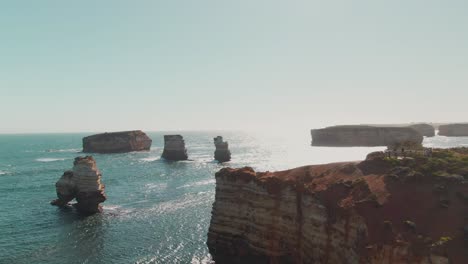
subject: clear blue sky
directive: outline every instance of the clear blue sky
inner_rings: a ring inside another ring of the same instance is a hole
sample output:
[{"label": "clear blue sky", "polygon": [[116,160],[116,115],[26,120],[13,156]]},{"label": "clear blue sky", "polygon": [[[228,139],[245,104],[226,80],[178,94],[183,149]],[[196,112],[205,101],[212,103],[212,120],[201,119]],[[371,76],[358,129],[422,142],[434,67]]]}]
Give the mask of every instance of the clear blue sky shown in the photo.
[{"label": "clear blue sky", "polygon": [[186,129],[259,129],[310,128],[334,124],[427,121],[468,121],[468,0],[395,0],[389,1],[367,0],[318,1],[310,0],[261,0],[117,1],[28,1],[16,0],[0,2],[0,133],[23,132],[110,131],[127,129],[161,130]]}]

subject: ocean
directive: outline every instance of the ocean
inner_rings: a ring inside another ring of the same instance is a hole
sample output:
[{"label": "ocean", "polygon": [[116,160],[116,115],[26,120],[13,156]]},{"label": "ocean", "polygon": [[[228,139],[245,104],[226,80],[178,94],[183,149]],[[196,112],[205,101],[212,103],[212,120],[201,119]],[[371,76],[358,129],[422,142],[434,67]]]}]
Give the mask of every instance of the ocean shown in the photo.
[{"label": "ocean", "polygon": [[[349,160],[361,160],[370,152],[385,148],[335,148],[311,147],[309,131],[300,131],[295,134],[272,136],[264,136],[251,133],[210,131],[202,132],[179,131],[184,137],[191,161],[169,162],[160,159],[163,148],[163,135],[172,132],[153,132],[147,133],[153,140],[151,151],[120,154],[93,154],[103,175],[102,180],[106,187],[107,201],[103,204],[105,212],[85,218],[80,216],[73,210],[65,210],[52,206],[48,203],[56,198],[55,183],[65,170],[71,169],[74,157],[85,155],[81,152],[81,138],[91,134],[46,134],[0,135],[0,263],[48,263],[52,264],[81,263],[211,263],[206,243],[207,235],[215,193],[214,173],[224,167],[237,167],[250,166],[259,171],[290,169],[298,166]],[[233,159],[230,163],[220,164],[213,161],[214,146],[212,138],[219,135],[229,142]],[[424,146],[443,147],[468,146],[468,138],[433,137],[425,139]]]}]

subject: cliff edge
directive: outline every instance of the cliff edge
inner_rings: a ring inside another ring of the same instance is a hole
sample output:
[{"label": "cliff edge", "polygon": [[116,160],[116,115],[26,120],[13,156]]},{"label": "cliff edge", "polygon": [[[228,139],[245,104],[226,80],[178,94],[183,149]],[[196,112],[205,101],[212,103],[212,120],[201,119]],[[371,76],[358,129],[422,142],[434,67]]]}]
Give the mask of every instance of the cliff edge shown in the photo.
[{"label": "cliff edge", "polygon": [[468,234],[468,185],[463,177],[468,177],[468,149],[435,150],[430,158],[422,155],[403,159],[386,158],[384,153],[372,153],[365,161],[337,163],[302,167],[281,172],[257,172],[248,167],[237,169],[225,168],[216,173],[216,192],[207,244],[216,263],[360,263],[379,264],[383,263],[402,264],[444,263],[459,264],[468,263],[466,251]]}]

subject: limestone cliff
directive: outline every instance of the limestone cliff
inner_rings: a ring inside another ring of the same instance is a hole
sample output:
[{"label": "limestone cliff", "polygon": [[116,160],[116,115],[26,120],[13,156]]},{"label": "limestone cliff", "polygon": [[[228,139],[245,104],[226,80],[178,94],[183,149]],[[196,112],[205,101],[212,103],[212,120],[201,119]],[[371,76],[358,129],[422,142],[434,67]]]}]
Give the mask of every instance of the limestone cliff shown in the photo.
[{"label": "limestone cliff", "polygon": [[336,126],[319,129],[311,130],[312,140],[312,146],[319,146],[345,147],[356,146],[389,146],[401,142],[413,142],[419,144],[423,142],[423,136],[418,132],[416,130],[409,127],[377,127],[371,126],[358,125],[354,126]]},{"label": "limestone cliff", "polygon": [[162,155],[163,158],[167,160],[174,161],[187,160],[188,158],[187,150],[185,147],[185,142],[182,136],[180,135],[165,135],[164,138],[164,149]]},{"label": "limestone cliff", "polygon": [[438,160],[439,152],[434,152],[434,158],[417,157],[403,160],[384,158],[383,153],[370,155],[368,160],[361,162],[349,162],[303,167],[287,171],[259,173],[248,167],[239,169],[224,168],[216,174],[216,192],[207,244],[216,263],[256,263],[381,264],[415,264],[444,263],[459,264],[468,263],[466,239],[468,235],[468,185],[461,176],[455,176],[454,172],[465,173],[468,177],[468,156],[454,152],[446,157],[446,152],[439,155],[444,158],[458,159],[461,163],[441,173],[432,172],[444,168]]},{"label": "limestone cliff", "polygon": [[231,151],[230,153],[228,142],[223,141],[223,139],[221,136],[217,136],[214,140],[215,147],[216,149],[214,154],[215,160],[219,161],[220,162],[226,162],[231,160]]},{"label": "limestone cliff", "polygon": [[105,187],[101,182],[101,174],[97,168],[95,160],[90,155],[85,157],[79,157],[75,158],[73,170],[69,171],[66,171],[56,183],[57,200],[52,201],[52,205],[65,206],[75,198],[77,203],[73,205],[83,214],[92,214],[102,211],[100,204],[106,200],[106,196],[104,192]]},{"label": "limestone cliff", "polygon": [[439,135],[443,136],[454,137],[463,137],[468,136],[468,124],[464,123],[466,124],[452,124],[440,125],[439,128]]},{"label": "limestone cliff", "polygon": [[122,153],[135,151],[139,151],[150,150],[151,145],[152,141],[145,133],[140,130],[133,131],[115,132],[109,133],[105,133],[93,135],[83,138],[83,152],[88,153]]}]

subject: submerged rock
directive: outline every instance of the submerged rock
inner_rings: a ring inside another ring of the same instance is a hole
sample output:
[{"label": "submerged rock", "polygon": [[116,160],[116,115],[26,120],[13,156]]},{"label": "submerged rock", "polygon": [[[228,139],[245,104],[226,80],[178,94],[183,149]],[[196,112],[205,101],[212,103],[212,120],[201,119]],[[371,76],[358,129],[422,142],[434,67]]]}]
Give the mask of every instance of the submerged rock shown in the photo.
[{"label": "submerged rock", "polygon": [[51,202],[52,205],[62,206],[66,206],[74,199],[76,199],[77,204],[74,204],[75,208],[80,212],[87,215],[96,213],[102,210],[100,204],[106,200],[106,196],[104,191],[105,187],[101,182],[101,174],[97,167],[94,159],[90,156],[75,158],[73,169],[65,172],[57,182],[56,185],[57,199]]},{"label": "submerged rock", "polygon": [[345,147],[358,146],[388,146],[403,142],[413,142],[420,145],[423,141],[423,137],[419,132],[412,128],[408,127],[381,127],[373,126],[357,125],[355,126],[336,126],[319,129],[311,130],[312,140],[312,146],[319,146]]},{"label": "submerged rock", "polygon": [[135,151],[139,151],[150,150],[151,145],[152,141],[145,133],[140,130],[134,130],[136,131],[115,132],[109,133],[105,133],[93,135],[83,138],[83,152],[88,153],[122,153]]},{"label": "submerged rock", "polygon": [[[208,235],[207,246],[216,263],[330,263],[369,264],[392,263],[398,264],[443,263],[468,263],[466,251],[466,216],[468,212],[468,205],[464,197],[468,197],[468,184],[462,179],[425,174],[425,166],[432,162],[432,158],[401,160],[390,160],[377,153],[373,153],[364,162],[347,162],[309,166],[278,172],[257,172],[248,167],[237,169],[225,168],[216,173],[216,193]],[[442,157],[448,153],[442,151],[434,153]],[[446,201],[449,206],[440,207],[441,200]],[[460,161],[459,166],[468,166]],[[437,187],[443,186],[442,192]]]},{"label": "submerged rock", "polygon": [[174,161],[186,160],[188,159],[187,150],[185,147],[185,143],[183,137],[180,135],[165,135],[164,138],[164,148],[162,156],[164,159]]},{"label": "submerged rock", "polygon": [[442,136],[453,137],[463,137],[468,136],[468,124],[466,123],[462,124],[454,124],[440,125],[439,128],[439,132],[438,134]]},{"label": "submerged rock", "polygon": [[231,160],[231,153],[229,149],[228,142],[224,142],[222,137],[220,136],[216,136],[218,137],[214,138],[214,142],[216,149],[214,154],[215,160],[216,160],[220,162],[226,162]]}]

